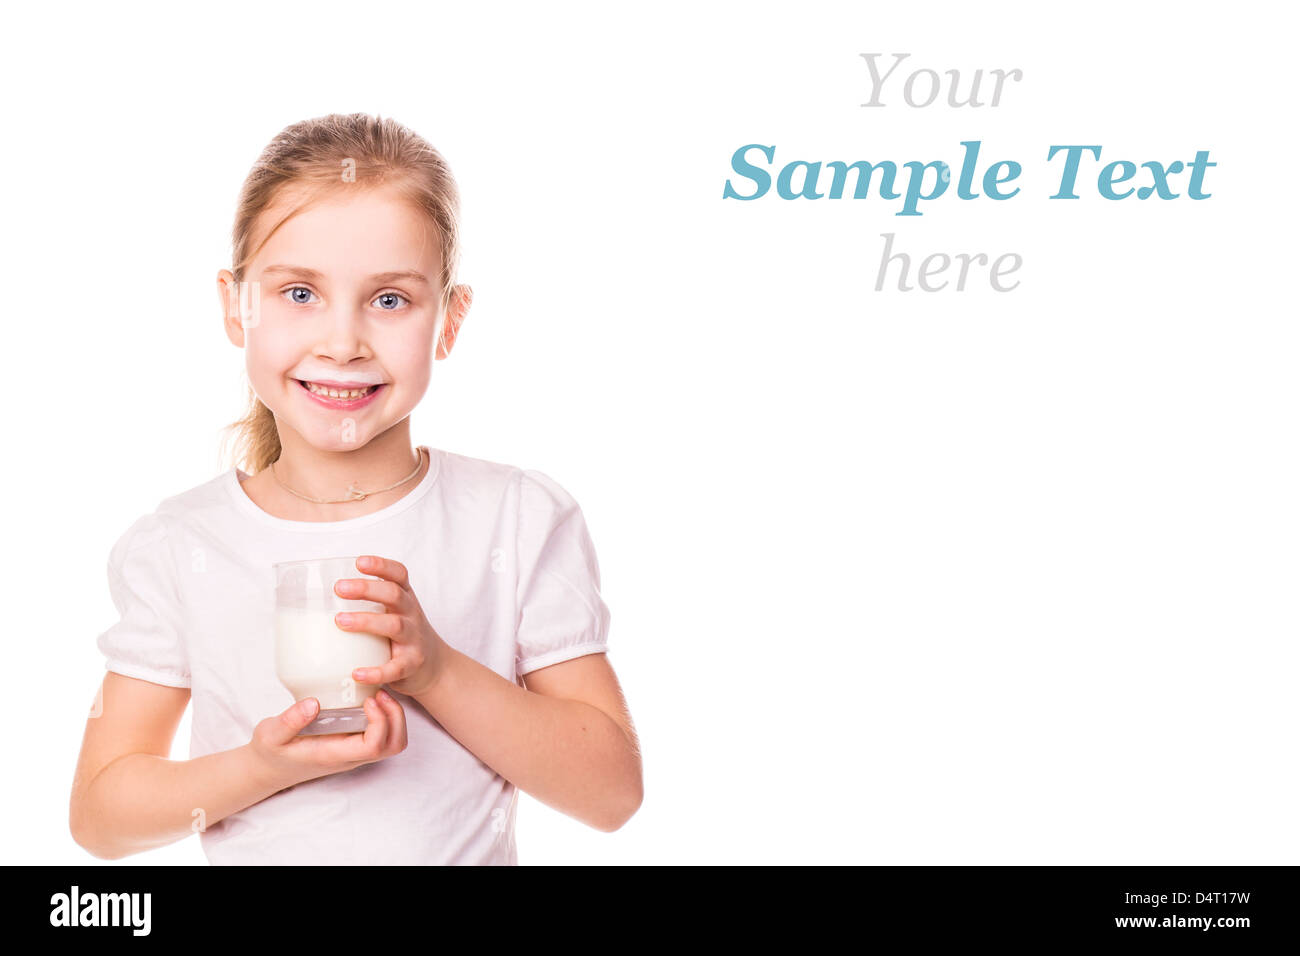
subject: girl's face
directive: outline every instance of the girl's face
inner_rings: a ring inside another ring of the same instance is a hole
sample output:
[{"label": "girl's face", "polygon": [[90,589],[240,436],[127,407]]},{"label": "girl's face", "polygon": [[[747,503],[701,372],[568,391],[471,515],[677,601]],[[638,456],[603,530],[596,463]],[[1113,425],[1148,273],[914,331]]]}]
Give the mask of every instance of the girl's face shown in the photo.
[{"label": "girl's face", "polygon": [[[222,270],[217,282],[227,310],[226,329],[232,341],[245,349],[247,377],[257,397],[274,413],[279,429],[291,428],[320,450],[345,451],[360,447],[410,415],[428,387],[439,319],[438,294],[440,251],[432,225],[416,208],[385,189],[340,190],[291,217],[266,241],[245,272],[246,288],[236,289],[230,270]],[[358,388],[374,386],[368,394],[356,399],[312,393],[303,382]],[[267,229],[291,208],[291,193],[263,213],[257,227]],[[444,334],[449,349],[455,327]]]}]

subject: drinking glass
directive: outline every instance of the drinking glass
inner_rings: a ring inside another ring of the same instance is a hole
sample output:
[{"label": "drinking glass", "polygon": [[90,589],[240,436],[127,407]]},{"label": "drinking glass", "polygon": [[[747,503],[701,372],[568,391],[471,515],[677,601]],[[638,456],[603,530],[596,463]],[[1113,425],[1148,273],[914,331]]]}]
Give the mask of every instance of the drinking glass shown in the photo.
[{"label": "drinking glass", "polygon": [[298,734],[309,735],[362,732],[367,725],[363,702],[376,694],[379,685],[358,683],[350,676],[355,668],[381,666],[391,659],[391,645],[387,637],[356,631],[346,631],[337,626],[333,617],[340,611],[385,612],[385,606],[377,602],[342,598],[333,591],[336,580],[348,578],[381,579],[358,571],[355,555],[274,563],[276,579],[275,604],[275,651],[277,676],[296,700],[315,696],[321,708],[316,719]]}]

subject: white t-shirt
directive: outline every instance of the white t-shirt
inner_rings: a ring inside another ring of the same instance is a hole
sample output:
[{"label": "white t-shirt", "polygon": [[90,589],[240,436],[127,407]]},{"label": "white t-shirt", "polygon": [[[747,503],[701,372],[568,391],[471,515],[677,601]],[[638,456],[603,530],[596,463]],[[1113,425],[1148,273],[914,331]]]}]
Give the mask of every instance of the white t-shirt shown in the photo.
[{"label": "white t-shirt", "polygon": [[[331,522],[302,522],[273,517],[253,502],[239,484],[247,475],[237,468],[160,503],[156,511],[137,520],[116,543],[109,558],[110,591],[122,619],[97,638],[110,671],[164,685],[191,688],[191,758],[248,744],[256,723],[289,707],[294,698],[275,676],[273,562],[372,553],[405,564],[414,593],[431,625],[448,644],[512,682],[532,670],[606,649],[610,614],[601,597],[596,554],[580,507],[562,487],[543,473],[423,447],[430,453],[426,476],[403,498],[372,514]],[[409,746],[395,757],[297,784],[202,830],[202,847],[212,864],[515,864],[516,789],[441,728],[417,701],[390,690],[405,710]]]}]

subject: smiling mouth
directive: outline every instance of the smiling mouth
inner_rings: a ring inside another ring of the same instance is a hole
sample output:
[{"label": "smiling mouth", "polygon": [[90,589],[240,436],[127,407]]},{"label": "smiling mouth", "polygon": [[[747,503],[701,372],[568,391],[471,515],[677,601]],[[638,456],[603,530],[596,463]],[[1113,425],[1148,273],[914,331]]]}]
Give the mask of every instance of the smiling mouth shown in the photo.
[{"label": "smiling mouth", "polygon": [[295,380],[305,390],[319,397],[336,401],[354,401],[366,398],[384,385],[376,385],[353,388],[343,388],[328,386],[324,386],[302,380]]}]

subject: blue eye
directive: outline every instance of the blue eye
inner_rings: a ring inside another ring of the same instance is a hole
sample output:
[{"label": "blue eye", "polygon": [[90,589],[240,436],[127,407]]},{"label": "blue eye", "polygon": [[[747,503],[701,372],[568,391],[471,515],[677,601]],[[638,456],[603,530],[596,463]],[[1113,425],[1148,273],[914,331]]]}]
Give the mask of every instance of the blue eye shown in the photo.
[{"label": "blue eye", "polygon": [[[396,293],[383,293],[373,303],[380,303],[379,308],[384,311],[396,311],[404,305],[410,305],[410,300]],[[281,294],[287,296],[293,303],[301,305],[311,304],[312,298],[316,294],[309,289],[301,286],[297,286],[284,290]]]}]

